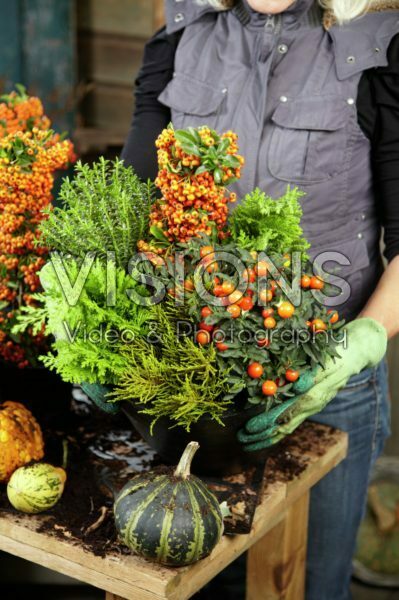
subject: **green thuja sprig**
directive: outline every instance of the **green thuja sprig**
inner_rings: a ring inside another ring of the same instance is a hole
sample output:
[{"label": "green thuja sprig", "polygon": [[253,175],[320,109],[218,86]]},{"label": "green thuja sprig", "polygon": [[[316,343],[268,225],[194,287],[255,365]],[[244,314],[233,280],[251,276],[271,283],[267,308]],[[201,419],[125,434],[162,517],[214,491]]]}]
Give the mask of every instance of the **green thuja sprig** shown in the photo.
[{"label": "green thuja sprig", "polygon": [[54,250],[77,257],[84,257],[87,252],[95,253],[98,258],[105,258],[109,252],[114,253],[116,266],[126,269],[129,260],[136,249],[137,242],[148,234],[149,217],[155,189],[152,183],[142,183],[131,167],[125,167],[123,161],[117,160],[112,162],[102,158],[92,165],[77,163],[75,167],[75,175],[73,179],[65,178],[58,196],[64,207],[48,211],[48,218],[40,227],[41,240],[40,244]]},{"label": "green thuja sprig", "polygon": [[[133,280],[123,269],[115,269],[113,302],[109,302],[108,285],[108,272],[104,262],[98,259],[93,263],[76,303],[71,305],[65,295],[53,265],[49,263],[43,268],[40,274],[44,292],[35,296],[38,306],[25,307],[13,331],[16,334],[24,331],[28,328],[38,332],[44,327],[46,334],[55,336],[51,353],[40,358],[46,367],[57,372],[64,381],[78,384],[82,382],[107,384],[112,385],[127,368],[126,357],[118,353],[121,340],[126,338],[134,340],[148,333],[148,322],[152,316],[151,307],[144,308],[131,300],[130,293],[137,284]],[[64,259],[63,264],[70,281],[76,282],[80,269],[80,262],[71,257]]]},{"label": "green thuja sprig", "polygon": [[205,348],[199,346],[189,337],[178,339],[176,328],[177,321],[182,318],[182,312],[165,303],[154,307],[152,316],[156,326],[155,330],[159,343],[154,344],[143,338],[137,340],[134,344],[125,347],[120,351],[129,366],[121,377],[112,395],[115,401],[134,401],[140,411],[153,417],[152,428],[160,417],[166,417],[177,426],[184,427],[188,432],[192,424],[197,422],[202,416],[207,415],[223,425],[222,417],[231,402],[226,395],[231,392],[231,384],[228,379],[228,369],[223,372],[218,366],[216,351],[213,345]]}]

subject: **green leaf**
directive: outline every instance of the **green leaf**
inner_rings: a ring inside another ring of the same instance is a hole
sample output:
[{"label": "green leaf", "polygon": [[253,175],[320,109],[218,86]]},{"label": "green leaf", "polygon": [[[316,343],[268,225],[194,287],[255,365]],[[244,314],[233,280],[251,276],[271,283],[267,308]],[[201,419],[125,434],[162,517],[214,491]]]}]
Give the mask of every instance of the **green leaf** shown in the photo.
[{"label": "green leaf", "polygon": [[195,175],[199,175],[209,170],[209,169],[207,165],[203,163],[196,169],[195,174]]},{"label": "green leaf", "polygon": [[214,177],[215,183],[219,185],[220,184],[222,183],[223,173],[220,168],[216,168],[214,171]]},{"label": "green leaf", "polygon": [[189,143],[196,144],[197,138],[196,140],[196,136],[193,133],[188,130],[176,130],[175,133],[175,139],[182,143]]},{"label": "green leaf", "polygon": [[241,164],[238,158],[234,156],[230,155],[227,155],[223,160],[223,164],[231,168],[239,168]]},{"label": "green leaf", "polygon": [[220,154],[224,154],[230,146],[230,140],[226,138],[224,138],[217,147],[217,153]]},{"label": "green leaf", "polygon": [[169,245],[169,241],[168,239],[164,233],[159,227],[155,226],[151,226],[150,229],[150,234],[158,240],[162,242],[167,242]]},{"label": "green leaf", "polygon": [[182,142],[182,148],[185,153],[190,155],[201,156],[201,152],[199,147],[194,143],[186,142]]}]

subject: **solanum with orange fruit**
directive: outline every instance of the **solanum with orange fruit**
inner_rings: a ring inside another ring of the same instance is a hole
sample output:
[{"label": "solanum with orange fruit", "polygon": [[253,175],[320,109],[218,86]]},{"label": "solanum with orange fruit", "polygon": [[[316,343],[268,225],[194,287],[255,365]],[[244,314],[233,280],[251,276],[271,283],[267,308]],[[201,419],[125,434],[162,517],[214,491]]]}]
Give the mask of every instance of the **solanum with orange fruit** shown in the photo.
[{"label": "solanum with orange fruit", "polygon": [[[325,285],[320,278],[307,271],[310,267],[305,262],[299,282],[300,300],[297,304],[284,289],[284,280],[290,284],[293,278],[292,263],[286,254],[270,256],[266,261],[260,253],[249,253],[241,250],[227,238],[221,242],[214,237],[204,236],[199,238],[193,238],[184,246],[190,258],[187,268],[192,270],[197,262],[209,256],[217,262],[219,271],[214,273],[203,272],[203,283],[208,295],[204,302],[196,292],[190,298],[190,314],[197,323],[197,342],[201,345],[215,344],[221,369],[232,369],[232,382],[241,381],[243,386],[247,389],[250,403],[265,402],[270,405],[289,394],[292,387],[304,373],[322,361],[324,355],[335,352],[331,335],[340,325],[338,311],[328,311],[317,303],[312,293]],[[222,252],[239,258],[240,271],[233,265],[218,258]],[[299,336],[300,331],[310,339],[290,341],[289,337]],[[190,272],[187,276],[194,280],[195,276]]]}]

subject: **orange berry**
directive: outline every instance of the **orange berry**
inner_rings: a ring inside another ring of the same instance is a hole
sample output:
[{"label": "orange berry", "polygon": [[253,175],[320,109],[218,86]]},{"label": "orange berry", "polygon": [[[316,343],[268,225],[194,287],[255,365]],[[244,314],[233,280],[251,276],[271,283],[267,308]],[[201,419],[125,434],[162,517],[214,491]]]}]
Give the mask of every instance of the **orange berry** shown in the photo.
[{"label": "orange berry", "polygon": [[235,287],[233,283],[229,281],[224,281],[222,284],[222,288],[224,292],[224,296],[225,294],[226,296],[233,293],[235,291]]},{"label": "orange berry", "polygon": [[313,289],[320,290],[324,288],[324,283],[322,279],[316,276],[312,276],[314,277],[311,277],[310,284],[311,289]]},{"label": "orange berry", "polygon": [[206,306],[201,309],[201,314],[202,318],[205,318],[211,315],[213,312],[211,308],[207,306]]},{"label": "orange berry", "polygon": [[311,323],[311,327],[314,332],[316,333],[327,330],[327,326],[325,322],[320,319],[314,319]]},{"label": "orange berry", "polygon": [[210,336],[209,332],[205,331],[199,331],[196,336],[196,340],[198,343],[198,344],[203,346],[209,344],[210,342]]},{"label": "orange berry", "polygon": [[339,315],[338,311],[331,309],[327,311],[327,314],[330,315],[329,318],[329,322],[332,324],[334,324],[338,322],[339,320]]},{"label": "orange berry", "polygon": [[214,327],[213,325],[208,325],[208,324],[204,322],[200,322],[199,325],[199,329],[202,331],[206,331],[210,333],[213,331]]},{"label": "orange berry", "polygon": [[275,395],[278,389],[277,385],[274,381],[270,380],[266,380],[262,385],[262,391],[263,395],[270,396],[271,396]]},{"label": "orange berry", "polygon": [[231,316],[232,318],[236,318],[240,317],[241,313],[241,309],[238,305],[234,304],[232,305],[227,307],[227,311]]},{"label": "orange berry", "polygon": [[286,319],[292,317],[295,311],[295,307],[289,302],[283,301],[278,307],[278,313],[280,317]]},{"label": "orange berry", "polygon": [[236,290],[229,294],[228,298],[229,304],[235,304],[239,302],[242,298],[243,297],[243,293],[241,291],[237,290]]},{"label": "orange berry", "polygon": [[248,366],[247,371],[248,375],[253,379],[258,379],[262,376],[264,372],[264,368],[261,364],[257,362],[253,362]]},{"label": "orange berry", "polygon": [[270,303],[273,298],[273,294],[272,290],[261,290],[259,293],[259,301],[263,304]]},{"label": "orange berry", "polygon": [[254,304],[251,298],[247,296],[245,296],[238,302],[238,306],[244,311],[248,311],[253,309],[252,308],[254,307]]},{"label": "orange berry", "polygon": [[229,349],[228,345],[223,342],[216,342],[216,347],[219,352],[223,352],[228,350]]},{"label": "orange berry", "polygon": [[270,267],[269,263],[265,261],[259,261],[255,266],[254,271],[255,269],[255,272],[258,277],[262,277],[266,276]]},{"label": "orange berry", "polygon": [[272,329],[276,327],[276,321],[273,317],[269,317],[264,320],[264,327],[267,329]]}]

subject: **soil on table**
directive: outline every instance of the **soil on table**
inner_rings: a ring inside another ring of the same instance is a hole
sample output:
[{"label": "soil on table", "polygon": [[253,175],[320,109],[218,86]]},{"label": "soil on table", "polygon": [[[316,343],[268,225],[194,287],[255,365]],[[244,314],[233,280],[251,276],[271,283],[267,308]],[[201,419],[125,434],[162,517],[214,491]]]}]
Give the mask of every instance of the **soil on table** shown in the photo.
[{"label": "soil on table", "polygon": [[[35,414],[42,427],[45,436],[46,452],[45,460],[55,465],[61,465],[63,440],[67,440],[68,448],[67,482],[63,496],[54,508],[40,515],[38,529],[64,539],[74,541],[96,555],[101,556],[112,553],[125,554],[131,553],[118,540],[114,524],[112,508],[115,495],[134,474],[156,468],[162,468],[161,460],[135,433],[123,415],[111,417],[92,407],[80,392],[76,392],[76,398],[72,403],[72,409],[66,416],[62,430],[53,428],[51,413]],[[305,423],[293,437],[282,442],[271,450],[266,461],[266,467],[251,468],[240,474],[219,479],[202,477],[221,502],[226,500],[233,516],[226,521],[226,534],[246,533],[250,531],[256,506],[265,487],[278,481],[289,482],[301,474],[307,466],[306,454],[325,453],[329,430],[324,427],[316,428]],[[6,514],[20,514],[9,505],[4,484],[0,489],[0,516]]]}]

